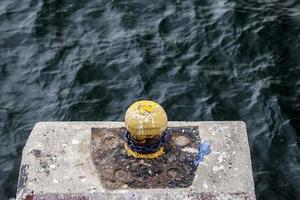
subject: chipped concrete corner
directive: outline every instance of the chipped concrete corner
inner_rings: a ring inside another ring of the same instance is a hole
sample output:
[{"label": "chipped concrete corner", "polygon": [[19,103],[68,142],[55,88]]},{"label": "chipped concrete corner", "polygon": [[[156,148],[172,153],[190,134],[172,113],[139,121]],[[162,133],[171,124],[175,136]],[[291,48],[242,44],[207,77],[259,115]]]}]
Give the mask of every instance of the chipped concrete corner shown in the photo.
[{"label": "chipped concrete corner", "polygon": [[[93,153],[92,128],[124,129],[124,122],[41,122],[35,125],[23,151],[23,155],[19,178],[16,200],[89,200],[106,200],[128,199],[132,200],[155,199],[215,200],[255,200],[254,186],[246,127],[243,122],[169,122],[168,127],[197,127],[201,143],[196,148],[192,145],[188,146],[190,140],[185,138],[184,130],[173,140],[178,146],[178,151],[182,151],[181,155],[186,155],[185,160],[192,161],[196,169],[192,183],[184,185],[178,183],[179,187],[166,183],[167,187],[161,187],[161,182],[157,183],[159,187],[131,187],[125,182],[112,189],[106,187],[99,175],[99,169],[95,163]],[[139,160],[137,167],[144,166],[147,172],[148,160]],[[117,153],[124,157],[120,145],[112,144],[111,148],[119,148]],[[125,172],[119,170],[117,174],[111,176],[123,176]],[[154,178],[150,173],[143,181]],[[181,170],[171,173],[171,177]],[[110,149],[112,154],[117,152]],[[127,170],[127,174],[133,170]],[[134,186],[135,182],[129,182]]]}]

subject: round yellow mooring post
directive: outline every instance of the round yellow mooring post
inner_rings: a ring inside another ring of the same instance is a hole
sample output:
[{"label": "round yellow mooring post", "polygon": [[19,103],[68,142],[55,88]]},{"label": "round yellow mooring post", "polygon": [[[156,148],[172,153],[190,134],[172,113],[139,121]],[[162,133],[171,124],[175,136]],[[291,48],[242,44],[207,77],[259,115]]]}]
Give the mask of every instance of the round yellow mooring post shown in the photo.
[{"label": "round yellow mooring post", "polygon": [[125,125],[129,135],[128,142],[125,147],[129,155],[139,158],[156,158],[164,153],[163,147],[159,144],[162,140],[163,134],[167,127],[167,115],[165,111],[158,103],[151,101],[145,100],[134,102],[130,107],[129,107],[125,115]]}]

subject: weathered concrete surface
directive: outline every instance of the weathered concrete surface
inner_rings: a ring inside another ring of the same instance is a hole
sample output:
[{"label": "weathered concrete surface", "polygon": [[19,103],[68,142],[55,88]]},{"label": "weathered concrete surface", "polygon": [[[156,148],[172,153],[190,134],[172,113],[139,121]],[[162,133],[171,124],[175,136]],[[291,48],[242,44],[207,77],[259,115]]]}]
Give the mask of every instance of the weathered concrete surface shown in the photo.
[{"label": "weathered concrete surface", "polygon": [[198,199],[204,200],[208,199],[221,200],[225,199],[238,200],[255,200],[254,187],[246,127],[243,122],[169,122],[168,126],[178,127],[179,126],[199,126],[201,143],[209,144],[211,148],[211,153],[203,158],[205,159],[199,165],[192,185],[188,188],[164,189],[129,189],[107,190],[103,188],[92,161],[91,154],[91,128],[112,127],[124,127],[124,122],[39,122],[34,128],[23,151],[23,157],[20,172],[17,194],[17,200],[50,199],[94,200],[99,199],[109,200],[114,199],[181,199],[179,200]]}]

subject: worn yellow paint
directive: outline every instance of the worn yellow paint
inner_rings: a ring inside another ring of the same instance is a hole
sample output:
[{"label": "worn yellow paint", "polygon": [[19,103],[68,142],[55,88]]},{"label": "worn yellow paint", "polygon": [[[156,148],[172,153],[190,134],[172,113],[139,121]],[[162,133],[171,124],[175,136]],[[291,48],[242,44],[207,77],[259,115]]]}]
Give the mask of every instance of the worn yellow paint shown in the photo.
[{"label": "worn yellow paint", "polygon": [[162,136],[163,131],[165,131],[167,124],[168,118],[167,120],[167,115],[165,111],[158,103],[151,101],[145,100],[141,100],[143,101],[138,101],[132,104],[128,109],[125,115],[125,125],[130,134],[132,138],[142,141],[151,138],[156,138]]},{"label": "worn yellow paint", "polygon": [[[162,137],[163,133],[167,127],[167,121],[168,123],[167,115],[164,109],[157,103],[153,101],[143,100],[142,101],[138,101],[132,104],[128,109],[125,115],[125,125],[129,133],[132,140],[140,145],[147,146],[152,144],[156,142]],[[164,150],[163,147],[159,147],[156,152],[152,153],[140,153],[136,152],[130,148],[126,143],[125,148],[127,151],[128,155],[133,156],[137,158],[152,159],[156,158],[164,154]]]},{"label": "worn yellow paint", "polygon": [[136,157],[134,158],[147,159],[153,159],[157,158],[165,153],[163,147],[159,147],[157,151],[153,153],[146,153],[148,154],[139,153],[135,151],[133,151],[125,142],[125,145],[124,145],[128,155],[131,156]]}]

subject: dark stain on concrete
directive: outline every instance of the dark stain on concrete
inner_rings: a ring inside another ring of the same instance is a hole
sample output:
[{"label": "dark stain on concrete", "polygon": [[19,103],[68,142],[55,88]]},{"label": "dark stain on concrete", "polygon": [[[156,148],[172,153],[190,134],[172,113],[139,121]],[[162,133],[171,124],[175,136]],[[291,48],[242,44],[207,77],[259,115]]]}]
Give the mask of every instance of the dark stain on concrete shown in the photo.
[{"label": "dark stain on concrete", "polygon": [[48,175],[50,174],[49,166],[47,162],[45,161],[40,161],[40,165],[44,172]]},{"label": "dark stain on concrete", "polygon": [[[105,194],[101,193],[94,193],[93,195],[89,194],[79,194],[75,195],[69,194],[57,194],[54,193],[50,194],[39,194],[35,195],[33,194],[27,195],[25,199],[23,200],[84,200],[97,199],[101,199],[105,197]],[[193,192],[188,195],[189,200],[190,199],[197,200],[218,200],[222,199],[239,200],[251,200],[250,196],[246,192],[224,193],[202,192],[201,193]],[[139,195],[137,196],[134,194],[127,196],[126,195],[121,197],[119,195],[118,199],[132,199],[134,196],[138,199],[148,199],[146,194],[145,198]],[[166,193],[161,193],[160,198],[161,199],[163,200],[170,199],[170,196],[165,194]]]},{"label": "dark stain on concrete", "polygon": [[192,196],[195,197],[197,198],[195,199],[208,200],[215,200],[219,199],[224,198],[232,200],[250,200],[250,196],[246,193],[244,192],[226,193],[218,193],[208,192],[205,192],[201,193],[193,193]]},{"label": "dark stain on concrete", "polygon": [[36,157],[34,158],[39,158],[43,155],[42,154],[41,150],[37,149],[34,149],[30,152]]},{"label": "dark stain on concrete", "polygon": [[88,196],[90,195],[77,195],[61,194],[39,194],[41,195],[36,195],[31,199],[24,199],[27,200],[89,200],[92,199]]},{"label": "dark stain on concrete", "polygon": [[23,164],[22,166],[21,164],[20,171],[18,180],[17,191],[20,192],[23,188],[23,192],[25,192],[25,188],[28,180],[28,171],[29,165],[27,164]]}]

